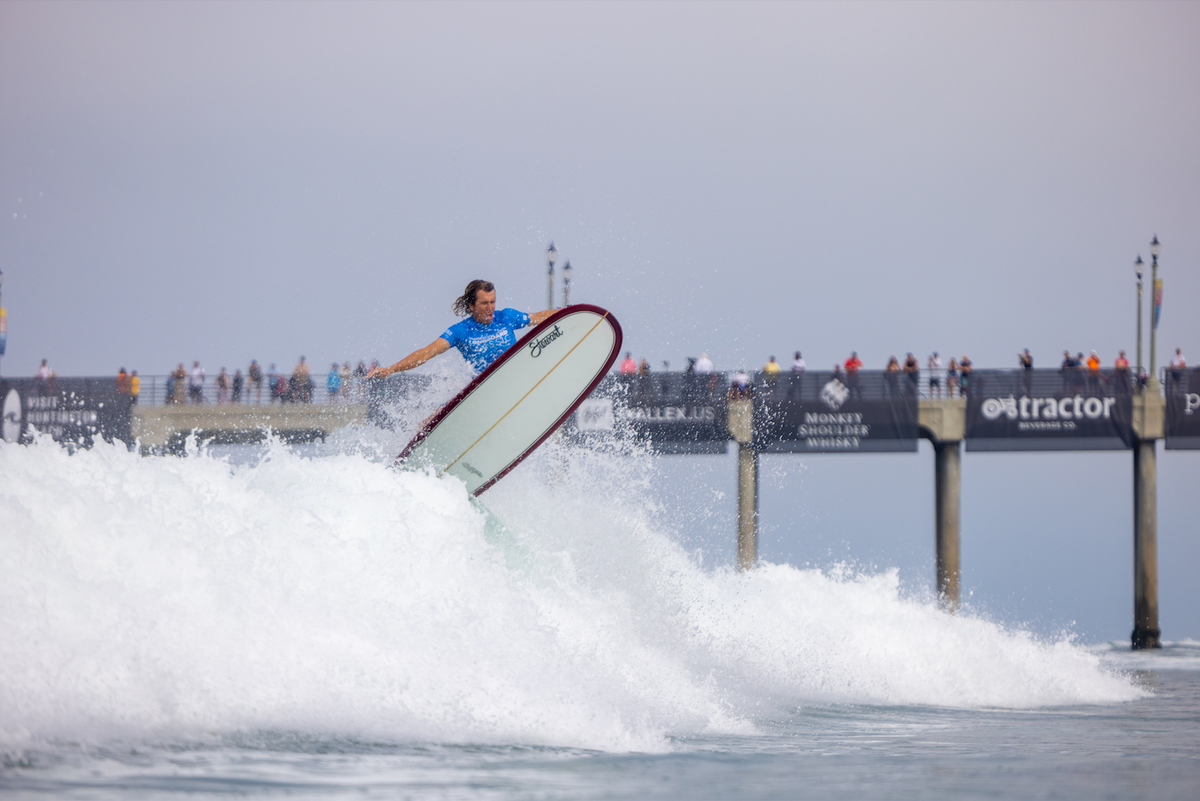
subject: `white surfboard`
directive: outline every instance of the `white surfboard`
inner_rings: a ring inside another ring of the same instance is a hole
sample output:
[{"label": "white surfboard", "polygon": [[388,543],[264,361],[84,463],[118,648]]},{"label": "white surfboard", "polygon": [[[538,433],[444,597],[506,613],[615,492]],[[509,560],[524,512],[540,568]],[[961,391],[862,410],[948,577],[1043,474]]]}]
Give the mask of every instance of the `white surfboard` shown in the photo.
[{"label": "white surfboard", "polygon": [[432,417],[396,459],[409,466],[430,466],[461,479],[476,497],[509,472],[562,425],[593,390],[615,362],[622,343],[622,331],[614,316],[600,307],[581,303],[558,311],[532,329]]},{"label": "white surfboard", "polygon": [[2,423],[0,423],[0,438],[7,442],[16,442],[20,439],[22,428],[22,405],[20,396],[16,389],[9,389],[4,401]]}]

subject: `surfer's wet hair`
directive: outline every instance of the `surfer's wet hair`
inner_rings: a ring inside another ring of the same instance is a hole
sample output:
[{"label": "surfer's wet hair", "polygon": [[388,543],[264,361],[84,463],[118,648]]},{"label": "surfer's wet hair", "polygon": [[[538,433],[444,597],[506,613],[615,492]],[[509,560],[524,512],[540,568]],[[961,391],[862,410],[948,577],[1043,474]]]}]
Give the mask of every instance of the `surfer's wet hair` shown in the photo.
[{"label": "surfer's wet hair", "polygon": [[456,299],[451,307],[456,316],[464,317],[472,315],[472,308],[476,301],[476,297],[479,292],[491,292],[495,291],[493,283],[482,279],[472,280],[467,286],[463,295]]}]

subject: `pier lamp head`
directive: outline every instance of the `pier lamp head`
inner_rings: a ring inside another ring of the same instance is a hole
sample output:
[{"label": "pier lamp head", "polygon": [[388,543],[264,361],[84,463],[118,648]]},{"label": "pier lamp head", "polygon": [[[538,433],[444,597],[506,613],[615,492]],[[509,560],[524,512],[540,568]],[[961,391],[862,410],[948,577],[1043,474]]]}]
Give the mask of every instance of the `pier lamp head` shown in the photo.
[{"label": "pier lamp head", "polygon": [[1150,246],[1150,251],[1153,257],[1157,257],[1161,251],[1161,247],[1158,240],[1156,234],[1151,241]]},{"label": "pier lamp head", "polygon": [[562,271],[564,278],[568,283],[571,279],[572,275],[572,268],[569,259],[565,263]]},{"label": "pier lamp head", "polygon": [[1144,270],[1144,263],[1139,254],[1134,264],[1134,269],[1137,276],[1139,283],[1142,279]]},{"label": "pier lamp head", "polygon": [[553,242],[551,242],[546,252],[547,261],[551,270],[553,270],[557,255],[557,251]]}]

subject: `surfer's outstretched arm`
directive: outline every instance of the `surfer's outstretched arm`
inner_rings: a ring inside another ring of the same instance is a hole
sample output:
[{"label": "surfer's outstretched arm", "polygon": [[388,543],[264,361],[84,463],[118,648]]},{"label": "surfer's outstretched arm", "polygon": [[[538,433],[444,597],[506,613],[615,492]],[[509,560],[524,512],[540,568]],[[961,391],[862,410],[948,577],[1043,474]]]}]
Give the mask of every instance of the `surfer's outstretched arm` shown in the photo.
[{"label": "surfer's outstretched arm", "polygon": [[[410,370],[416,368],[449,349],[451,345],[449,341],[443,337],[439,337],[429,345],[407,356],[403,359],[389,367],[380,367],[370,372],[366,378],[380,378],[399,372]],[[530,325],[537,325],[557,311],[552,309],[529,314]],[[491,323],[490,311],[488,318],[480,322]],[[494,291],[493,296],[490,300],[494,306]]]},{"label": "surfer's outstretched arm", "polygon": [[374,369],[367,375],[368,379],[372,378],[385,377],[394,373],[414,369],[449,349],[451,346],[446,339],[439,337],[429,345],[416,351],[389,367],[382,367]]}]

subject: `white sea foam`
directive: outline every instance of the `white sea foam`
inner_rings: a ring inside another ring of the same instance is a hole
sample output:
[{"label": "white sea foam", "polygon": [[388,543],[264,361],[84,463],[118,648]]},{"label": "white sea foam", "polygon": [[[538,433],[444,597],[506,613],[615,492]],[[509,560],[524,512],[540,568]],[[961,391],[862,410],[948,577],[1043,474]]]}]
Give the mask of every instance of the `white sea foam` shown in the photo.
[{"label": "white sea foam", "polygon": [[662,750],[672,736],[749,732],[773,716],[812,702],[1022,707],[1123,701],[1141,694],[1125,679],[1105,671],[1098,655],[1064,641],[1050,644],[980,619],[943,614],[934,605],[902,597],[896,573],[859,574],[767,564],[748,574],[703,570],[672,533],[655,527],[652,461],[547,447],[475,503],[456,480],[386,469],[344,433],[317,458],[305,458],[275,443],[261,462],[241,467],[194,451],[189,458],[144,458],[107,445],[70,455],[48,441],[25,447],[0,444],[0,741],[48,738],[87,741],[126,736],[185,737],[235,731],[281,730],[420,741],[553,744],[617,750]]}]

